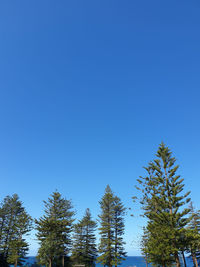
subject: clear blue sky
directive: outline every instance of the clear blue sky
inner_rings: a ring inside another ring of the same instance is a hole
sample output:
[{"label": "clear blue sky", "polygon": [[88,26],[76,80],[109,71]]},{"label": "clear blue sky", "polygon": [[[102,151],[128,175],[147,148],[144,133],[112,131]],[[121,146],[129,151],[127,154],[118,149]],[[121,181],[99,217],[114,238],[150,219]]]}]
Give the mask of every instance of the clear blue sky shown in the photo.
[{"label": "clear blue sky", "polygon": [[[192,191],[191,195],[195,205],[199,209],[200,170],[199,166],[200,136],[200,1],[195,1],[113,0],[90,1],[14,0],[3,0],[0,4],[0,177],[1,181],[0,192],[1,199],[8,194],[18,193],[31,215],[38,218],[43,212],[42,200],[46,199],[53,190],[57,189],[68,199],[72,199],[79,219],[88,206],[95,218],[99,212],[98,202],[104,193],[105,186],[109,184],[115,193],[120,196],[127,207],[132,207],[135,217],[126,216],[126,247],[129,255],[138,255],[137,240],[141,232],[142,220],[138,217],[139,207],[132,204],[131,197],[136,194],[134,186],[139,175],[145,174],[142,167],[153,158],[159,144],[162,140],[172,149],[181,167],[180,172],[185,179],[186,189]],[[31,254],[35,253],[37,247],[36,242],[32,241]]]}]

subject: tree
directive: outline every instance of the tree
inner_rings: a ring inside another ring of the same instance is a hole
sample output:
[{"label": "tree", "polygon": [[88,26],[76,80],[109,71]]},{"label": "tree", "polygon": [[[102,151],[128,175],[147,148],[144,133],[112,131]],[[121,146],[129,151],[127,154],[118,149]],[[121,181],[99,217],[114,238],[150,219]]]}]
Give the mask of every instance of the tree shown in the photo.
[{"label": "tree", "polygon": [[172,156],[172,152],[162,142],[156,154],[157,158],[151,162],[149,164],[145,169],[147,172],[147,177],[141,177],[137,180],[140,185],[138,188],[142,193],[141,203],[144,210],[144,214],[148,219],[147,229],[150,234],[151,248],[149,251],[149,255],[151,262],[160,264],[155,257],[156,253],[158,253],[158,246],[164,246],[159,248],[162,253],[158,259],[162,258],[162,266],[166,266],[171,260],[171,255],[176,263],[176,267],[180,267],[179,252],[181,248],[181,240],[184,230],[184,228],[190,220],[187,216],[190,210],[183,206],[191,200],[188,196],[190,192],[183,193],[184,186],[183,181],[176,173],[179,166],[175,165],[176,159]]},{"label": "tree", "polygon": [[105,193],[100,202],[101,212],[99,216],[101,227],[99,228],[100,232],[100,239],[99,250],[100,256],[97,258],[98,262],[109,267],[116,266],[121,263],[125,256],[123,239],[122,237],[124,233],[124,221],[125,209],[121,202],[119,198],[114,195],[109,186],[107,186],[105,192]]},{"label": "tree", "polygon": [[41,264],[49,265],[49,267],[53,266],[53,264],[58,264],[64,266],[65,264],[65,258],[68,254],[71,248],[71,242],[72,244],[71,235],[72,230],[73,224],[72,226],[74,220],[73,217],[75,213],[73,210],[73,207],[70,200],[67,200],[61,197],[61,194],[58,192],[53,192],[48,201],[44,201],[45,207],[45,215],[40,218],[40,219],[35,221],[36,225],[37,234],[36,235],[40,243],[40,247],[38,251],[38,259]]},{"label": "tree", "polygon": [[26,211],[21,202],[17,194],[12,195],[14,196],[8,196],[4,198],[0,211],[0,236],[1,244],[0,242],[1,256],[1,266],[5,266],[8,264],[12,264],[15,266],[20,265],[27,253],[28,249],[28,244],[24,238],[32,228],[32,220]]},{"label": "tree", "polygon": [[94,233],[96,229],[97,225],[97,223],[96,222],[92,220],[91,214],[89,209],[86,209],[86,211],[84,217],[75,225],[74,230],[74,239],[72,253],[72,257],[73,261],[79,264],[84,264],[88,267],[93,266],[97,255],[96,242],[96,238]]}]

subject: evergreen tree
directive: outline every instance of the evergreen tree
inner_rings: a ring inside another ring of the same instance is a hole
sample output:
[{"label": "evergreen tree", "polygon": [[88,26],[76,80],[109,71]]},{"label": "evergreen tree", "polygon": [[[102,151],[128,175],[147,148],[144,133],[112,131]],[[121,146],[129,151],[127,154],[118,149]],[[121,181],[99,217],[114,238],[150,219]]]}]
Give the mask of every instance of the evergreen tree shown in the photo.
[{"label": "evergreen tree", "polygon": [[100,232],[100,238],[99,251],[100,255],[97,259],[99,263],[100,262],[104,265],[110,267],[112,267],[112,263],[114,258],[114,245],[113,247],[114,241],[114,231],[113,227],[114,207],[114,196],[109,186],[107,186],[105,192],[104,196],[100,202],[101,211],[101,215],[99,215],[101,227],[99,228]]},{"label": "evergreen tree", "polygon": [[84,216],[82,220],[81,220],[75,225],[74,230],[74,239],[72,253],[72,258],[74,262],[81,264],[85,264],[85,266],[89,267],[93,266],[97,255],[96,243],[96,238],[94,233],[96,229],[97,225],[97,223],[96,222],[92,220],[91,214],[89,209],[88,210],[87,208]]},{"label": "evergreen tree", "polygon": [[99,228],[100,232],[100,238],[99,251],[100,255],[97,259],[101,264],[109,267],[116,266],[121,263],[125,256],[124,247],[123,248],[124,243],[122,237],[124,233],[124,220],[125,210],[122,204],[120,199],[114,195],[109,186],[107,186],[105,192],[105,193],[100,202],[101,211],[101,215],[99,215],[101,227]]},{"label": "evergreen tree", "polygon": [[40,218],[40,219],[35,221],[36,225],[37,234],[36,235],[40,243],[40,247],[38,251],[38,258],[40,263],[45,265],[49,265],[49,267],[53,266],[57,264],[60,266],[65,266],[65,258],[68,254],[71,248],[72,239],[71,241],[71,234],[73,225],[74,218],[73,220],[74,213],[71,201],[62,198],[60,192],[54,192],[48,200],[49,201],[44,201],[45,207],[45,215]]},{"label": "evergreen tree", "polygon": [[0,211],[0,240],[1,266],[7,266],[7,264],[13,264],[14,266],[21,265],[27,253],[28,249],[28,244],[24,238],[32,228],[32,220],[25,210],[17,194],[12,195],[14,196],[8,196],[4,198]]},{"label": "evergreen tree", "polygon": [[149,163],[148,167],[146,167],[147,175],[146,177],[140,177],[138,181],[141,187],[137,188],[141,190],[142,194],[141,204],[143,205],[144,215],[149,219],[147,227],[150,234],[149,243],[150,241],[149,252],[150,260],[155,263],[160,264],[157,260],[155,256],[158,255],[159,251],[163,254],[158,257],[163,260],[162,266],[169,266],[172,257],[175,262],[177,267],[180,267],[179,253],[181,249],[181,239],[184,232],[184,228],[190,220],[185,216],[189,213],[189,209],[184,208],[184,204],[188,203],[191,200],[188,197],[189,193],[183,193],[184,186],[183,181],[176,173],[178,169],[178,165],[175,165],[176,159],[172,156],[172,152],[162,142],[157,152],[155,160]]}]

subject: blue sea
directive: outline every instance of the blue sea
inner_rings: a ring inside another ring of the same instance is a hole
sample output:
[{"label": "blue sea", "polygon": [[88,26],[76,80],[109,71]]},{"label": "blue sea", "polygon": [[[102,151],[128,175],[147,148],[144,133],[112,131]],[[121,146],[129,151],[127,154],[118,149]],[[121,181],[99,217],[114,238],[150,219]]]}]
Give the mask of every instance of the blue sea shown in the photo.
[{"label": "blue sea", "polygon": [[[137,256],[130,256],[128,257],[127,257],[125,261],[119,266],[123,267],[146,267],[145,261],[143,257]],[[33,263],[36,261],[35,257],[28,257],[27,262],[28,263],[32,264]],[[187,267],[192,267],[193,265],[191,259],[187,258],[186,257]],[[98,264],[96,264],[96,267],[101,267],[104,265]],[[152,267],[152,265],[148,264],[149,267]]]}]

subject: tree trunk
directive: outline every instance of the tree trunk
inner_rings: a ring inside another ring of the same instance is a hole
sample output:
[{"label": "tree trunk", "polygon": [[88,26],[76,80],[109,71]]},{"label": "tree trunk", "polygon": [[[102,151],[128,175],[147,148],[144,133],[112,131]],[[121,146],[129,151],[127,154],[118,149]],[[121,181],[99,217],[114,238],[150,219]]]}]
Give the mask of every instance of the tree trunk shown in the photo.
[{"label": "tree trunk", "polygon": [[146,255],[145,258],[146,267],[148,267],[148,263]]},{"label": "tree trunk", "polygon": [[198,262],[197,261],[196,254],[195,256],[195,267],[198,267]]},{"label": "tree trunk", "polygon": [[176,252],[175,255],[176,267],[180,267],[180,262],[178,254],[178,252]]},{"label": "tree trunk", "polygon": [[[115,227],[115,261],[117,258],[117,230]],[[117,264],[115,264],[115,267],[117,267]]]},{"label": "tree trunk", "polygon": [[185,267],[187,267],[185,258],[184,251],[181,252],[182,254],[184,266]]},{"label": "tree trunk", "polygon": [[19,260],[16,260],[14,266],[15,267],[17,267],[18,261]]},{"label": "tree trunk", "polygon": [[195,253],[192,254],[193,263],[195,267],[198,267],[198,264],[197,259]]},{"label": "tree trunk", "polygon": [[52,260],[50,258],[49,263],[49,267],[52,267]]},{"label": "tree trunk", "polygon": [[148,267],[148,263],[147,256],[145,258],[146,267]]},{"label": "tree trunk", "polygon": [[62,267],[64,267],[65,263],[65,259],[63,254],[62,259]]}]

